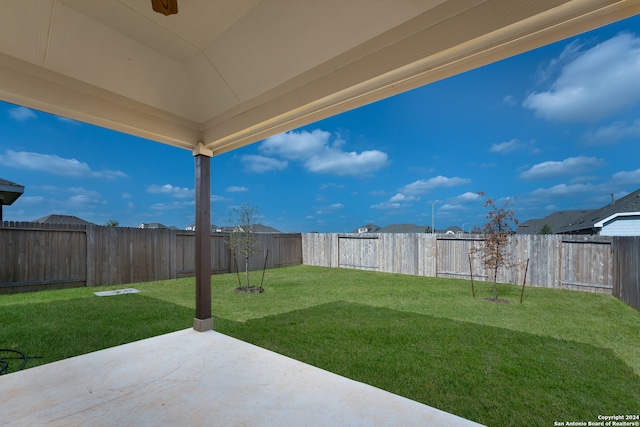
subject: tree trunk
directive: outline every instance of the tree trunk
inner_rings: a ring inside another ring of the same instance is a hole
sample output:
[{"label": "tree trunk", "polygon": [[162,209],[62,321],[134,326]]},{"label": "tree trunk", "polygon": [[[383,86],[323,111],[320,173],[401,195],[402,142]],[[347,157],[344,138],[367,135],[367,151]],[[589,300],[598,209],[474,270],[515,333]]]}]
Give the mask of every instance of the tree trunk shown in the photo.
[{"label": "tree trunk", "polygon": [[495,301],[497,298],[497,276],[498,266],[496,262],[496,265],[494,269],[494,274],[493,293],[493,297]]},{"label": "tree trunk", "polygon": [[249,262],[249,257],[245,257],[245,267],[246,285],[248,289],[250,284],[249,279],[249,274],[248,270]]}]

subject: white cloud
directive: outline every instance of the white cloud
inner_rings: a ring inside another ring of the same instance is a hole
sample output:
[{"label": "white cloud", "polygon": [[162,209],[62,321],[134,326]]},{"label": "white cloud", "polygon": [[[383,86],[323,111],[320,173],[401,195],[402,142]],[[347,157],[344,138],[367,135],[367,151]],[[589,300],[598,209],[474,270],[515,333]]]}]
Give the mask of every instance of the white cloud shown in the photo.
[{"label": "white cloud", "polygon": [[289,160],[296,160],[303,161],[314,155],[321,153],[326,146],[328,146],[331,133],[317,129],[311,132],[304,131],[298,132],[295,131],[283,133],[266,139],[260,146],[260,150],[266,154],[279,156]]},{"label": "white cloud", "polygon": [[107,203],[100,197],[93,197],[89,194],[80,194],[69,197],[66,201],[65,207],[78,209],[79,208],[88,208]]},{"label": "white cloud", "polygon": [[383,209],[387,210],[404,208],[412,204],[408,202],[411,202],[420,200],[420,197],[413,195],[408,195],[398,192],[388,200],[371,206],[369,207],[376,209]]},{"label": "white cloud", "polygon": [[415,196],[408,196],[401,193],[397,193],[397,194],[391,197],[389,201],[392,202],[402,202],[415,201],[420,199],[419,197]]},{"label": "white cloud", "polygon": [[34,118],[38,118],[34,111],[26,107],[18,106],[9,110],[9,115],[12,119],[20,121],[25,121]]},{"label": "white cloud", "polygon": [[345,152],[332,148],[327,148],[322,154],[313,156],[306,161],[305,165],[311,172],[332,174],[341,176],[352,175],[367,175],[385,166],[388,162],[387,154],[376,150],[366,151],[359,154],[355,152]]},{"label": "white cloud", "polygon": [[75,120],[69,118],[63,117],[58,116],[57,118],[59,122],[65,123],[71,125],[78,126],[82,123]]},{"label": "white cloud", "polygon": [[536,197],[547,199],[548,198],[552,198],[569,197],[592,193],[594,190],[595,186],[591,184],[574,184],[570,185],[560,184],[549,188],[541,188],[534,190],[531,194]]},{"label": "white cloud", "polygon": [[534,148],[534,142],[524,142],[514,138],[508,141],[500,143],[494,144],[490,147],[489,151],[496,153],[505,154],[517,151],[530,151],[536,153],[539,151]]},{"label": "white cloud", "polygon": [[163,211],[170,210],[176,210],[181,209],[186,207],[190,207],[194,206],[195,202],[193,201],[176,201],[171,203],[157,203],[152,205],[150,209]]},{"label": "white cloud", "polygon": [[243,186],[230,186],[225,190],[228,192],[247,192],[248,190],[248,188]]},{"label": "white cloud", "polygon": [[462,210],[467,209],[463,206],[458,204],[443,204],[439,209],[439,210],[446,211],[458,210]]},{"label": "white cloud", "polygon": [[456,177],[449,178],[440,175],[426,180],[418,180],[411,183],[400,188],[399,192],[409,195],[417,195],[424,194],[436,188],[448,188],[462,185],[470,183],[471,179]]},{"label": "white cloud", "polygon": [[537,164],[520,174],[520,177],[524,179],[544,179],[561,176],[574,175],[591,172],[595,168],[603,166],[604,161],[593,157],[587,157],[581,156],[579,157],[571,157],[561,161],[548,161]]},{"label": "white cloud", "polygon": [[564,47],[564,48],[560,55],[556,58],[549,60],[545,67],[540,67],[537,74],[537,78],[538,82],[543,83],[549,81],[555,76],[569,63],[581,54],[581,50],[584,46],[583,41],[576,39]]},{"label": "white cloud", "polygon": [[331,174],[342,176],[351,175],[356,176],[367,175],[387,165],[388,157],[386,153],[376,150],[370,150],[359,153],[343,151],[345,141],[338,136],[331,142],[331,133],[317,129],[311,132],[305,131],[298,132],[294,131],[285,133],[268,138],[260,145],[260,150],[267,155],[279,156],[287,160],[300,161],[310,172]]},{"label": "white cloud", "polygon": [[249,171],[258,173],[262,173],[274,170],[280,170],[284,169],[288,166],[288,162],[268,157],[257,155],[244,155],[240,157],[245,166],[245,169]]},{"label": "white cloud", "polygon": [[516,106],[517,104],[517,102],[515,98],[511,95],[506,95],[503,99],[503,103],[509,106]]},{"label": "white cloud", "polygon": [[385,201],[378,204],[371,205],[370,207],[374,209],[385,209],[383,210],[399,209],[405,207],[406,205],[401,203],[386,201]]},{"label": "white cloud", "polygon": [[627,138],[640,137],[640,119],[636,119],[633,123],[629,124],[625,122],[616,122],[607,126],[601,127],[592,132],[585,133],[581,139],[589,145],[611,145]]},{"label": "white cloud", "polygon": [[482,195],[481,197],[478,193],[470,192],[466,192],[452,199],[451,200],[452,203],[457,204],[465,204],[476,203],[480,201],[482,201]]},{"label": "white cloud", "polygon": [[341,203],[336,203],[326,206],[320,207],[316,207],[316,215],[323,215],[330,214],[338,210],[344,209],[344,205]]},{"label": "white cloud", "polygon": [[40,204],[45,201],[44,197],[40,196],[22,196],[15,202],[20,204],[21,205],[36,205]]},{"label": "white cloud", "polygon": [[585,51],[577,53],[575,48],[571,53],[570,58],[565,64],[563,58],[559,58],[557,62],[562,62],[560,73],[548,91],[530,94],[523,103],[524,107],[534,110],[537,116],[550,120],[573,121],[595,121],[630,107],[640,100],[640,86],[637,82],[640,74],[640,38],[628,33],[622,33]]},{"label": "white cloud", "polygon": [[[43,190],[54,195],[55,199],[51,199],[48,201],[54,205],[64,206],[65,208],[73,208],[74,210],[92,208],[97,206],[106,204],[106,202],[98,191],[87,189],[83,187],[60,187],[48,185],[39,187]],[[63,200],[57,198],[61,196],[67,197]],[[46,201],[44,198],[42,201]]]},{"label": "white cloud", "polygon": [[195,194],[193,189],[186,188],[170,185],[172,184],[167,184],[163,185],[151,185],[147,188],[147,192],[154,194],[164,194],[169,195],[176,198],[194,198]]},{"label": "white cloud", "polygon": [[[372,205],[371,208],[377,209],[396,210],[411,206],[411,202],[420,200],[419,195],[426,193],[431,190],[437,188],[448,188],[469,183],[471,180],[457,177],[449,178],[442,176],[438,176],[427,180],[419,180],[404,186],[393,196],[387,201]],[[466,193],[458,197],[462,199],[471,199],[473,193]]]},{"label": "white cloud", "polygon": [[50,185],[43,185],[38,188],[47,192],[55,194],[65,194],[83,195],[93,197],[99,197],[100,193],[96,191],[87,189],[83,187],[61,187]]},{"label": "white cloud", "polygon": [[630,185],[637,186],[640,181],[640,169],[637,169],[633,171],[621,171],[616,173],[612,176],[611,183],[615,185]]},{"label": "white cloud", "polygon": [[321,184],[320,186],[320,190],[325,190],[331,188],[339,189],[343,189],[345,187],[344,184],[326,183],[328,184]]},{"label": "white cloud", "polygon": [[106,170],[95,171],[90,168],[88,164],[74,159],[63,158],[56,155],[51,155],[28,152],[18,152],[11,150],[7,150],[4,155],[0,155],[0,164],[11,167],[44,172],[62,176],[89,177],[112,179],[128,176],[124,172],[104,169]]}]

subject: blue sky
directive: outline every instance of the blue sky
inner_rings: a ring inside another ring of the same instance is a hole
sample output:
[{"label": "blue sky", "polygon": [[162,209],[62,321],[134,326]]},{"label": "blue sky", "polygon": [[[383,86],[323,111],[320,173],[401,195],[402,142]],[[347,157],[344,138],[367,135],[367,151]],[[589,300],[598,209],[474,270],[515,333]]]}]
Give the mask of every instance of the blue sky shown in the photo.
[{"label": "blue sky", "polygon": [[[211,159],[212,223],[227,226],[230,210],[246,203],[258,206],[262,222],[285,232],[349,232],[366,223],[431,225],[433,207],[437,230],[456,225],[468,230],[485,222],[479,190],[497,200],[515,198],[511,205],[520,221],[543,217],[556,210],[597,208],[609,202],[612,192],[617,199],[640,188],[640,16],[626,20],[285,133]],[[192,152],[0,102],[0,177],[25,186],[25,194],[12,205],[3,207],[4,220],[29,221],[54,213],[77,216],[100,225],[112,219],[127,227],[154,221],[183,228],[194,222],[194,177]]]}]

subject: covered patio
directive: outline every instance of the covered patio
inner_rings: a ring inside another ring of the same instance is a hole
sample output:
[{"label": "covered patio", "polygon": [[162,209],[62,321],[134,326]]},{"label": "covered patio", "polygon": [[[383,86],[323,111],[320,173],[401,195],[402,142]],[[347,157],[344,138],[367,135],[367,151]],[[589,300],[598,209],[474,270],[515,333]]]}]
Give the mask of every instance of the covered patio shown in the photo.
[{"label": "covered patio", "polygon": [[[468,425],[439,411],[307,366],[215,333],[211,301],[210,185],[212,157],[265,138],[640,13],[639,0],[439,0],[407,1],[369,0],[338,1],[222,0],[179,0],[177,14],[165,15],[153,11],[151,0],[0,0],[0,99],[20,105],[179,147],[194,157],[196,212],[196,311],[192,330],[171,334],[59,362],[6,377],[0,383],[12,424],[39,424],[45,420],[60,424],[156,424],[160,416],[163,423],[207,425],[219,415],[217,425],[279,425],[298,420],[316,425],[347,424],[399,424]],[[248,374],[233,366],[233,358],[258,357],[263,362]]]}]

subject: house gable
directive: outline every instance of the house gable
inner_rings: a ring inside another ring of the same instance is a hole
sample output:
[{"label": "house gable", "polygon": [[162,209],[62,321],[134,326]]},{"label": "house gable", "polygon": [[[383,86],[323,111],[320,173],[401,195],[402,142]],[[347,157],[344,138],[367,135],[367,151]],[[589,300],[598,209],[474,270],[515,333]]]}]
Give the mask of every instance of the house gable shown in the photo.
[{"label": "house gable", "polygon": [[626,212],[622,213],[617,213],[610,216],[595,224],[594,227],[600,229],[599,235],[614,236],[640,236],[640,212]]}]

